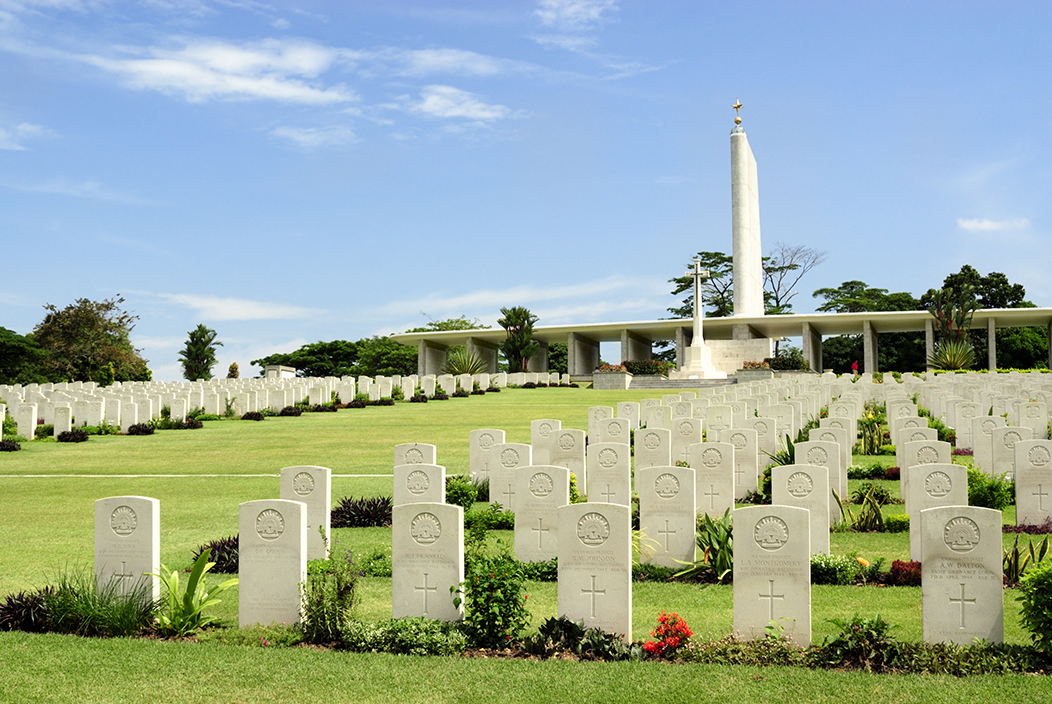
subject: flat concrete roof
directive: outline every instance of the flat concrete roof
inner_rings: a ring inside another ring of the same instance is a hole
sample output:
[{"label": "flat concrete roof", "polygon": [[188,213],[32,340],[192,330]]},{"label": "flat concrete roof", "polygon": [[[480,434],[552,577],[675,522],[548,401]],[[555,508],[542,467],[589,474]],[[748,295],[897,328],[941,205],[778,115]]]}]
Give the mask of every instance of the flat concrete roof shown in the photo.
[{"label": "flat concrete roof", "polygon": [[[703,324],[704,339],[732,339],[732,329],[738,325],[748,325],[757,335],[772,338],[801,336],[804,323],[810,324],[813,330],[824,336],[862,334],[864,321],[869,321],[876,333],[907,332],[923,332],[927,321],[933,320],[931,314],[924,310],[850,313],[825,313],[705,318]],[[534,327],[533,337],[539,341],[565,343],[572,332],[600,342],[620,342],[622,331],[626,330],[651,340],[675,340],[677,328],[692,328],[692,319],[675,319],[548,326]],[[1052,308],[1015,308],[1011,309],[984,309],[974,312],[972,328],[985,329],[990,318],[994,319],[997,328],[1038,326],[1047,328],[1052,322]],[[392,340],[415,347],[421,339],[446,346],[464,345],[470,337],[499,345],[506,337],[505,331],[500,327],[488,329],[392,334]]]}]

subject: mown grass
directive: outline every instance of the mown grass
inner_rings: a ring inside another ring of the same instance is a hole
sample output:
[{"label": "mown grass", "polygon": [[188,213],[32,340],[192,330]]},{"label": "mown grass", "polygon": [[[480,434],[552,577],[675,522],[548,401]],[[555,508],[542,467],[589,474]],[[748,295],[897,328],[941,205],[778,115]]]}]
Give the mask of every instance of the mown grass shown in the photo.
[{"label": "mown grass", "polygon": [[[22,452],[0,454],[0,484],[6,500],[0,544],[0,595],[49,583],[66,567],[92,569],[93,500],[110,495],[135,494],[160,498],[162,561],[171,568],[188,568],[193,549],[205,541],[237,533],[238,503],[278,496],[278,470],[293,464],[317,464],[333,468],[333,497],[390,494],[394,444],[405,442],[436,443],[440,462],[451,473],[468,471],[467,431],[480,427],[504,428],[510,442],[529,442],[529,420],[546,416],[563,420],[565,427],[586,428],[587,407],[660,395],[653,393],[549,389],[519,390],[423,405],[407,404],[267,420],[263,422],[216,421],[197,431],[162,431],[150,437],[94,437],[84,444],[26,443]],[[722,701],[787,700],[832,701],[854,696],[870,701],[963,701],[977,697],[1000,698],[1008,685],[1015,701],[1047,701],[1051,690],[1042,678],[873,677],[859,674],[768,668],[672,666],[648,663],[539,663],[356,655],[299,648],[270,650],[212,644],[0,634],[0,659],[6,666],[0,685],[1,701],[132,701],[176,690],[184,701],[481,701],[639,700],[647,696],[669,701],[714,697]],[[636,583],[633,590],[633,639],[647,638],[661,610],[679,611],[699,636],[721,637],[732,630],[732,587]],[[816,586],[812,591],[812,624],[816,642],[835,629],[825,619],[879,614],[900,627],[893,633],[901,639],[920,639],[920,589]],[[909,559],[908,534],[832,533],[833,553],[856,553],[864,558]],[[358,616],[369,621],[391,617],[391,579],[362,578]],[[334,539],[358,553],[391,548],[390,528],[336,529]],[[533,626],[558,611],[555,583],[528,583]],[[1005,633],[1007,642],[1029,642],[1020,625],[1013,591],[1005,592]],[[215,612],[225,626],[237,624],[237,591],[232,589]],[[893,464],[893,458],[854,457],[855,464]],[[498,536],[511,545],[513,533],[503,530]],[[1004,522],[1014,522],[1014,511],[1005,511]],[[896,495],[898,482],[884,483]]]}]

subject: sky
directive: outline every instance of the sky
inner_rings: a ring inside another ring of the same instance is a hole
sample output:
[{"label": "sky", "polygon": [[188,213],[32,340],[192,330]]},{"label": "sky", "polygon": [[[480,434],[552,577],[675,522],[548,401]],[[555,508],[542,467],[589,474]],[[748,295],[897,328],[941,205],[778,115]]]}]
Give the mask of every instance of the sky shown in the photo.
[{"label": "sky", "polygon": [[814,247],[827,257],[800,282],[795,312],[815,310],[814,290],[852,280],[918,296],[964,265],[1005,273],[1038,306],[1052,306],[1052,280],[1046,274],[1052,237],[1051,4],[1036,2],[673,2],[630,0],[256,2],[252,0],[0,0],[0,325],[25,335],[44,318],[44,306],[124,296],[124,308],[140,316],[132,335],[158,380],[179,380],[178,352],[199,322],[217,331],[220,375],[236,360],[245,376],[256,373],[249,360],[316,341],[385,335],[461,314],[495,327],[502,306],[526,306],[546,325],[657,319],[676,303],[670,285],[698,251],[731,251],[730,137],[736,99],[757,163],[764,253],[778,243]]}]

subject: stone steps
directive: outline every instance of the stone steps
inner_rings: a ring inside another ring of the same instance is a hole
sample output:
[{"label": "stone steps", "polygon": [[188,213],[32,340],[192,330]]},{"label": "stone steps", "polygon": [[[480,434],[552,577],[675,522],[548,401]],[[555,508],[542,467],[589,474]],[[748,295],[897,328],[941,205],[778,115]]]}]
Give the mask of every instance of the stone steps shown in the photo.
[{"label": "stone steps", "polygon": [[725,379],[682,379],[674,380],[656,376],[633,376],[629,388],[633,390],[644,389],[689,389],[713,387],[736,384],[738,380],[733,377]]}]

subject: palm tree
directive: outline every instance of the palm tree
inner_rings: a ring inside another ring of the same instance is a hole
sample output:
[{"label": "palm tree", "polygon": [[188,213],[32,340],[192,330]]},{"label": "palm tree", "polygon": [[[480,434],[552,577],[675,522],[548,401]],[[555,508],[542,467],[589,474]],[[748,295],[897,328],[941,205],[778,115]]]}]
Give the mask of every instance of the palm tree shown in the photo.
[{"label": "palm tree", "polygon": [[179,352],[180,362],[183,368],[183,375],[185,379],[191,381],[212,379],[211,369],[216,363],[215,348],[224,344],[216,340],[217,332],[200,323],[195,329],[189,332],[185,348]]},{"label": "palm tree", "polygon": [[513,307],[500,309],[503,316],[497,322],[507,331],[507,338],[500,346],[500,350],[507,360],[510,372],[527,372],[528,360],[538,351],[540,344],[532,339],[533,324],[539,319],[524,307]]}]

